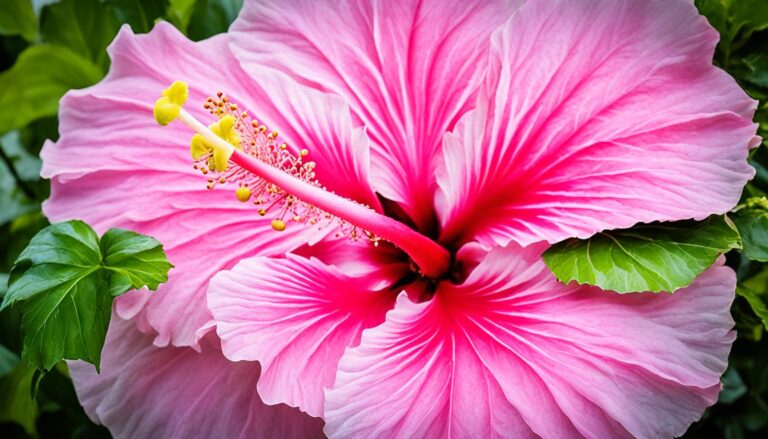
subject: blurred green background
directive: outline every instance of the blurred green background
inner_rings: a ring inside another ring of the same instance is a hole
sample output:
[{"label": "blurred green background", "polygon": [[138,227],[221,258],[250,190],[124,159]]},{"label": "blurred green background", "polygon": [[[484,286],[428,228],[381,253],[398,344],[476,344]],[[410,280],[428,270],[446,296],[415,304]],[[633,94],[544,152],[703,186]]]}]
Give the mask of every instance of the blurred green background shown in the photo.
[{"label": "blurred green background", "polygon": [[[57,139],[58,100],[68,89],[84,87],[97,82],[106,74],[110,64],[105,49],[122,25],[130,25],[136,33],[149,31],[157,20],[168,20],[192,39],[199,40],[226,30],[240,9],[243,0],[0,0],[0,296],[4,293],[9,272],[14,260],[36,232],[48,224],[40,211],[40,203],[48,197],[49,183],[39,177],[39,151],[45,139]],[[718,401],[685,436],[692,438],[768,438],[768,338],[765,333],[768,322],[768,267],[745,259],[735,252],[728,255],[728,263],[736,269],[740,280],[740,294],[732,308],[739,336],[731,355],[731,366],[724,378],[724,388]],[[19,318],[12,308],[0,313],[0,437],[109,437],[109,431],[90,422],[79,405],[63,364],[41,378],[20,361]],[[756,120],[761,123],[761,135],[766,136],[768,123],[768,0],[697,0],[695,4],[722,36],[714,62],[729,72],[760,105]],[[746,189],[745,196],[765,196],[768,191],[768,150],[764,144],[753,153],[752,163],[758,170],[757,177]]]}]

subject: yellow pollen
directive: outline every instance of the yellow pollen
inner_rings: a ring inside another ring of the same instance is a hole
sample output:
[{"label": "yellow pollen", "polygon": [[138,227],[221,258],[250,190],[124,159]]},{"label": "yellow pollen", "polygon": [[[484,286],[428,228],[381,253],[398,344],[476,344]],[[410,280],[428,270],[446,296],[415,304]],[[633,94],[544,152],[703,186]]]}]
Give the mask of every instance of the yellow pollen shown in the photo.
[{"label": "yellow pollen", "polygon": [[266,211],[265,209],[260,209],[259,208],[258,213],[261,216],[265,216],[267,212]]},{"label": "yellow pollen", "polygon": [[286,225],[284,221],[279,219],[273,219],[271,223],[272,228],[276,231],[281,232],[279,231],[284,231],[286,227]]},{"label": "yellow pollen", "polygon": [[241,186],[235,191],[237,199],[241,202],[246,202],[250,199],[251,193],[251,191],[249,187],[245,186]]},{"label": "yellow pollen", "polygon": [[301,149],[300,151],[300,155],[303,156],[307,156],[309,153],[310,152],[306,149]]}]

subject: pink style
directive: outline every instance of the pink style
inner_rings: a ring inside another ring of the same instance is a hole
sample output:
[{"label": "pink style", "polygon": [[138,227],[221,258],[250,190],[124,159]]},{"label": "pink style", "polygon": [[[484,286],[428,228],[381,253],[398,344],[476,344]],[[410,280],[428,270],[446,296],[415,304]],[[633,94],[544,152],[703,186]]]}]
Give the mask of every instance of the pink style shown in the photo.
[{"label": "pink style", "polygon": [[[124,28],[110,47],[111,72],[99,85],[68,93],[61,102],[60,141],[45,144],[43,176],[52,179],[52,195],[43,208],[52,222],[81,218],[102,232],[111,227],[126,228],[159,238],[175,268],[158,292],[134,291],[117,299],[99,374],[88,363],[69,363],[79,397],[91,419],[107,426],[116,437],[402,438],[669,437],[680,435],[716,400],[734,335],[730,311],[736,275],[719,261],[688,287],[675,293],[621,295],[591,287],[559,284],[540,256],[550,243],[643,222],[700,219],[732,209],[753,172],[746,155],[755,144],[754,103],[711,59],[718,36],[689,0],[417,0],[373,1],[248,0],[229,33],[194,44],[165,22],[144,36]],[[162,128],[152,118],[153,102],[177,79],[188,84],[188,103],[177,120]],[[206,154],[190,159],[190,140],[196,131],[235,150],[220,170]],[[205,127],[224,113],[234,118],[230,140]]]}]

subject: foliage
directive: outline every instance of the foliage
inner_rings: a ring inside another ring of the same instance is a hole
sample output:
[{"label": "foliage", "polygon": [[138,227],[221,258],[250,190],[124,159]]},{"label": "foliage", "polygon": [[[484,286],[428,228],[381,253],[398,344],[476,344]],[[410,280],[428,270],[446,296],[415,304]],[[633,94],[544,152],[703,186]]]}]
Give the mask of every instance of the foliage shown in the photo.
[{"label": "foliage", "polygon": [[734,219],[743,243],[743,254],[748,258],[755,261],[768,262],[768,198],[763,197],[749,199],[737,209]]},{"label": "foliage", "polygon": [[[22,281],[46,265],[45,257],[24,248],[46,239],[61,243],[67,238],[57,235],[65,225],[50,226],[40,211],[40,204],[49,194],[49,183],[39,178],[40,160],[36,158],[45,139],[57,139],[57,103],[67,90],[85,87],[101,80],[109,66],[107,47],[122,26],[130,26],[136,33],[148,32],[159,18],[170,22],[195,41],[225,31],[241,7],[243,0],[0,0],[0,224],[0,295],[8,297],[0,314],[0,437],[108,437],[108,431],[91,423],[78,403],[64,363],[54,361],[62,357],[81,357],[97,362],[103,336],[105,312],[113,298],[98,285],[112,285],[113,295],[147,284],[151,287],[164,280],[162,275],[148,279],[109,269],[121,264],[144,264],[142,258],[131,259],[142,246],[151,253],[159,248],[153,242],[127,231],[110,231],[100,239],[85,225],[68,225],[80,239],[72,251],[95,270],[87,274],[71,267],[70,278],[78,288],[64,295],[92,295],[96,300],[80,304],[92,308],[94,318],[88,324],[97,329],[85,345],[74,347],[62,339],[56,356],[42,351],[31,355],[19,331],[27,332],[36,319],[21,321],[38,300],[42,305],[63,285],[24,285]],[[768,285],[768,210],[762,202],[768,194],[768,148],[764,144],[751,154],[750,162],[756,170],[756,177],[745,189],[742,204],[730,215],[741,237],[743,251],[732,250],[739,240],[724,220],[714,218],[703,224],[682,223],[647,225],[625,231],[608,231],[588,241],[570,241],[554,246],[546,260],[563,281],[573,279],[621,291],[672,290],[685,285],[722,252],[727,252],[727,263],[737,271],[739,285],[732,311],[738,333],[718,403],[685,436],[693,438],[725,437],[729,438],[768,437]],[[730,73],[753,98],[760,101],[756,117],[763,139],[768,139],[768,0],[696,0],[696,5],[721,35],[714,62]],[[612,265],[584,265],[586,253],[598,251],[611,255]],[[644,272],[627,264],[631,257],[645,259],[653,268]],[[45,375],[37,374],[25,359],[50,369]],[[114,261],[115,255],[126,255],[116,246],[128,251],[128,260]],[[118,246],[138,239],[142,245]],[[691,242],[707,246],[692,251]],[[160,262],[160,272],[168,268]]]},{"label": "foliage", "polygon": [[22,357],[29,365],[48,371],[62,359],[82,359],[99,366],[101,352],[109,323],[113,298],[129,290],[146,287],[154,291],[160,283],[167,281],[167,273],[172,266],[167,260],[160,243],[152,238],[122,229],[110,229],[100,239],[88,225],[80,221],[70,221],[49,226],[35,235],[14,264],[10,274],[8,288],[0,311],[14,304],[21,308],[23,346]]},{"label": "foliage", "polygon": [[544,253],[544,260],[556,276],[566,284],[574,279],[577,283],[595,285],[604,289],[622,293],[651,291],[656,292],[672,292],[688,285],[715,261],[719,254],[741,247],[739,233],[727,217],[712,216],[703,222],[685,221],[636,226],[630,229],[604,231],[588,239],[570,239],[554,245]]}]

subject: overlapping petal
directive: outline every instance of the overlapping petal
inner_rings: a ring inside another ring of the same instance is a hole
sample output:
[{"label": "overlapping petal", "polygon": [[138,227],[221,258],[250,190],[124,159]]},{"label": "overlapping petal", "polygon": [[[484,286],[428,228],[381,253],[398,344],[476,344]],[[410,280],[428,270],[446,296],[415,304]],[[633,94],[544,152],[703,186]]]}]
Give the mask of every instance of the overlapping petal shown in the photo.
[{"label": "overlapping petal", "polygon": [[689,287],[674,294],[620,295],[592,288],[558,284],[540,259],[541,248],[498,248],[489,253],[462,285],[440,284],[432,301],[415,304],[402,295],[382,326],[365,331],[359,346],[346,350],[333,388],[328,391],[325,412],[326,432],[331,437],[642,437],[670,437],[681,433],[716,400],[734,334],[729,310],[735,287],[735,275],[729,267],[713,266]]},{"label": "overlapping petal", "polygon": [[[314,416],[322,416],[325,389],[333,384],[339,359],[346,348],[357,344],[363,329],[381,324],[387,311],[393,307],[397,292],[389,288],[408,267],[395,263],[352,274],[314,258],[306,258],[289,254],[284,258],[257,257],[244,260],[229,271],[220,272],[211,282],[208,299],[209,306],[214,316],[224,353],[232,361],[248,360],[261,362],[262,374],[257,389],[267,403],[285,403],[298,407]],[[355,257],[366,259],[368,251],[361,251]]]},{"label": "overlapping petal", "polygon": [[604,229],[631,227],[634,223],[704,217],[729,210],[738,200],[743,186],[754,172],[745,162],[749,147],[753,145],[756,127],[751,121],[755,105],[728,75],[711,65],[717,34],[689,1],[589,0],[581,1],[529,1],[493,37],[489,72],[474,109],[444,141],[444,166],[440,167],[438,213],[443,226],[442,241],[454,243],[476,239],[488,244],[514,241],[522,245],[542,240],[553,242],[572,236],[585,237]]},{"label": "overlapping petal", "polygon": [[285,72],[305,84],[342,96],[350,105],[360,122],[365,125],[372,140],[372,178],[376,189],[386,197],[398,201],[422,229],[429,227],[433,217],[432,198],[434,191],[434,158],[438,151],[443,133],[452,129],[459,117],[474,104],[474,96],[485,69],[491,34],[517,7],[519,0],[468,1],[464,0],[414,0],[391,2],[364,0],[345,2],[291,0],[270,2],[246,2],[243,10],[231,29],[234,52],[248,71],[257,75],[266,67]]},{"label": "overlapping petal", "polygon": [[367,182],[368,141],[363,131],[353,129],[348,109],[338,98],[298,85],[274,72],[255,79],[244,72],[229,51],[226,35],[198,43],[190,42],[171,26],[160,22],[150,34],[136,37],[125,27],[110,48],[112,67],[107,78],[92,88],[68,93],[61,104],[60,141],[46,144],[43,150],[43,175],[52,179],[52,197],[43,207],[51,222],[77,218],[87,221],[101,233],[110,227],[122,227],[159,238],[176,268],[171,271],[169,281],[155,293],[131,293],[118,299],[118,309],[123,317],[136,317],[145,329],[158,330],[156,344],[193,345],[212,317],[204,305],[208,280],[219,270],[231,267],[241,258],[256,255],[277,255],[321,237],[325,232],[293,226],[283,233],[276,233],[253,205],[237,202],[232,186],[205,190],[205,177],[192,168],[188,143],[193,133],[178,122],[162,128],[153,121],[152,105],[161,91],[176,79],[190,83],[189,112],[206,121],[212,117],[201,106],[206,97],[222,89],[256,118],[280,125],[280,133],[292,144],[308,148],[322,184],[341,194],[376,207],[377,202]]},{"label": "overlapping petal", "polygon": [[93,421],[107,426],[116,438],[181,438],[200,437],[221,438],[250,437],[282,439],[287,438],[322,438],[323,421],[284,405],[266,405],[260,399],[255,389],[260,367],[255,363],[234,363],[225,359],[219,350],[206,339],[201,342],[203,352],[197,352],[191,348],[159,347],[152,346],[152,338],[137,331],[133,324],[114,315],[102,356],[102,372],[98,375],[91,364],[70,361],[70,369],[79,399]]}]

